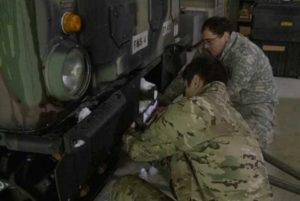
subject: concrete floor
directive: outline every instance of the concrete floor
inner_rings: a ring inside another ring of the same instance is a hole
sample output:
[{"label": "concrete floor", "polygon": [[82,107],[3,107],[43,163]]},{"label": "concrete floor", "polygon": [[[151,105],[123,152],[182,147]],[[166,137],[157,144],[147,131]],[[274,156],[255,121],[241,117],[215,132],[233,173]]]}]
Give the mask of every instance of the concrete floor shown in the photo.
[{"label": "concrete floor", "polygon": [[[283,78],[275,77],[279,92],[279,104],[277,107],[277,115],[275,129],[275,137],[273,142],[266,150],[269,154],[283,161],[296,170],[300,172],[300,119],[300,79],[295,79]],[[284,190],[275,186],[272,187],[274,194],[274,201],[300,201],[300,195]],[[138,174],[141,168],[149,167],[149,165],[142,163],[136,163],[128,162],[115,172],[115,176],[119,176],[134,173]],[[270,175],[273,175],[291,183],[295,186],[300,186],[300,182],[267,162],[267,168]],[[152,183],[156,184],[166,191],[168,184],[161,179],[158,175],[148,177],[148,180]],[[96,201],[106,201],[110,186],[109,184],[96,199]]]},{"label": "concrete floor", "polygon": [[[277,116],[275,128],[275,135],[274,142],[268,147],[267,151],[272,155],[283,161],[296,170],[300,172],[300,115],[300,80],[296,79],[284,78],[276,77],[276,82],[279,92],[279,104],[277,107]],[[294,194],[278,188],[273,187],[274,197],[274,201],[300,201],[300,195]],[[281,177],[287,181],[292,182],[296,186],[300,186],[300,181],[296,180],[292,177],[283,173],[279,170],[270,165],[267,166],[269,174]]]}]

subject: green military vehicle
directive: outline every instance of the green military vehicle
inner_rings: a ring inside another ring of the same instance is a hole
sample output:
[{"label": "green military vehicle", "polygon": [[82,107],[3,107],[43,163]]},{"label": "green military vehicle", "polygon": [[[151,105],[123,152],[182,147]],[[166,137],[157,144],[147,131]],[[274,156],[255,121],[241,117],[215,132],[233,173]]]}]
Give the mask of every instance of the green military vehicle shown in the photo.
[{"label": "green military vehicle", "polygon": [[118,160],[122,134],[139,115],[140,81],[143,76],[155,84],[160,93],[174,77],[184,62],[180,60],[184,52],[178,45],[180,5],[179,0],[1,0],[0,5],[0,95],[0,200],[27,201],[37,200],[50,201],[92,200],[95,193],[103,186]]}]

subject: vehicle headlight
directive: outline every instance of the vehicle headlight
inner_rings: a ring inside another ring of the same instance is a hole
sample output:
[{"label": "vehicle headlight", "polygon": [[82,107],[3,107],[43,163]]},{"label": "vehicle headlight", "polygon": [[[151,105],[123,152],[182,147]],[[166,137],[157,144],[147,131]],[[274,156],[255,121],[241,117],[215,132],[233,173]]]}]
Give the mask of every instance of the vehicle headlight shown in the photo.
[{"label": "vehicle headlight", "polygon": [[79,50],[74,48],[67,56],[65,62],[63,69],[62,76],[63,82],[66,89],[69,94],[76,94],[76,93],[80,88],[84,80],[86,68],[86,65],[85,60],[83,55]]},{"label": "vehicle headlight", "polygon": [[89,58],[87,54],[83,49],[68,41],[68,42],[65,41],[54,46],[52,50],[48,56],[45,71],[46,84],[49,94],[54,97],[60,100],[66,101],[76,99],[82,96],[85,92],[87,88],[90,81],[91,73]]}]

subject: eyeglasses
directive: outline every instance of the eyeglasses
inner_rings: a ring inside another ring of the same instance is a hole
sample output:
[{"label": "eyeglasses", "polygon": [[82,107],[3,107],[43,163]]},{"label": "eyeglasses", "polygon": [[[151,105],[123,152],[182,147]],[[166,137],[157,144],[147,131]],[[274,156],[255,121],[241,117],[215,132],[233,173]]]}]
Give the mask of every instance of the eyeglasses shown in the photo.
[{"label": "eyeglasses", "polygon": [[202,39],[202,43],[206,45],[211,45],[214,40],[218,38],[218,36],[210,38]]}]

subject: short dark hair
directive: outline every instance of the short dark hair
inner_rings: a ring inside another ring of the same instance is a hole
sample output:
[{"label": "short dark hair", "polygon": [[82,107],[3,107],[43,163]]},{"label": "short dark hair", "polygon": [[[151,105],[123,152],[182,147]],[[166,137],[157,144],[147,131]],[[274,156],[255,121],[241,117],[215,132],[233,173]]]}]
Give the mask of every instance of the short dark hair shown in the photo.
[{"label": "short dark hair", "polygon": [[220,64],[222,63],[212,56],[208,54],[203,54],[193,60],[190,64],[188,64],[182,74],[183,79],[190,85],[191,82],[194,76],[195,75],[199,75],[204,81],[204,85],[214,81],[219,81],[225,83],[223,84],[227,84],[228,78],[228,73],[226,69],[222,64]]},{"label": "short dark hair", "polygon": [[229,32],[231,34],[233,30],[233,25],[230,21],[230,20],[225,17],[215,16],[214,17],[208,18],[204,23],[202,27],[201,32],[203,33],[204,30],[208,28],[211,32],[219,36],[222,36],[225,32]]}]

